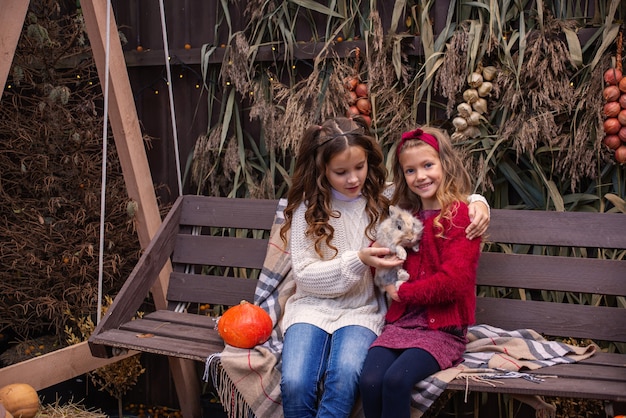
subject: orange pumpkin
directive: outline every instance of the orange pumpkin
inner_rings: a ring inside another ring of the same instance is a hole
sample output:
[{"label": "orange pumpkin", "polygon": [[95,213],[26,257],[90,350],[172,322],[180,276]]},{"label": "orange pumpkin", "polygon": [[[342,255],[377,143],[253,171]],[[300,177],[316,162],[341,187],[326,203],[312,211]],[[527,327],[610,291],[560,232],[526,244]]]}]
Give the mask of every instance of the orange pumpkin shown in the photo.
[{"label": "orange pumpkin", "polygon": [[218,332],[226,344],[240,348],[251,348],[266,341],[270,336],[273,326],[271,318],[265,310],[258,306],[250,303],[244,300],[241,303],[230,308],[221,316],[218,322]]},{"label": "orange pumpkin", "polygon": [[40,403],[38,395],[35,389],[28,384],[22,383],[13,383],[0,388],[0,403],[2,403],[7,412],[9,412],[14,418],[33,418],[39,410]]}]

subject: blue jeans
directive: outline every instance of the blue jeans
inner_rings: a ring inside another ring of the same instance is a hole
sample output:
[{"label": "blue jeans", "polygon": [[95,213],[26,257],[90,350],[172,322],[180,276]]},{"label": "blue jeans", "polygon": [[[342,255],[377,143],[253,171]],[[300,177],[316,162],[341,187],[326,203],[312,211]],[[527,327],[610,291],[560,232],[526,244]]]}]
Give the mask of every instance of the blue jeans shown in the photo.
[{"label": "blue jeans", "polygon": [[282,356],[282,367],[281,388],[284,418],[305,418],[309,417],[330,418],[349,417],[358,393],[359,376],[369,347],[377,335],[367,328],[360,326],[346,326],[330,334],[315,326],[303,323],[298,323],[290,326],[285,334]]}]

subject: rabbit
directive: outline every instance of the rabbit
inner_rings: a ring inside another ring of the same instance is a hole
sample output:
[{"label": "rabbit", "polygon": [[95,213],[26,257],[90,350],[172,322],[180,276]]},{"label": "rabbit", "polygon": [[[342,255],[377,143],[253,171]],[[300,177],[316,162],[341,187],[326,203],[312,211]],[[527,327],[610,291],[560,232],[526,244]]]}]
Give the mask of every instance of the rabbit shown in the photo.
[{"label": "rabbit", "polygon": [[[407,256],[406,248],[410,248],[414,251],[419,251],[419,241],[422,235],[423,225],[421,221],[413,216],[410,212],[394,205],[389,205],[389,217],[379,223],[377,234],[377,242],[380,246],[385,247],[390,249],[391,253],[397,255],[400,259],[405,260]],[[390,284],[397,284],[398,281],[403,282],[407,281],[409,277],[409,273],[400,266],[390,269],[376,269],[374,280],[375,284],[382,288]]]}]

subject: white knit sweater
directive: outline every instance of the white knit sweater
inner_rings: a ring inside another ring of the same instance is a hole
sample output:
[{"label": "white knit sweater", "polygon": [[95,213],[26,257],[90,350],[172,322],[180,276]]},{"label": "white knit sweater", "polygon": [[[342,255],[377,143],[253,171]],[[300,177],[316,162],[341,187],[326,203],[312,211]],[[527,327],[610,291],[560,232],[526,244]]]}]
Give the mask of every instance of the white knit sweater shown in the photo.
[{"label": "white knit sweater", "polygon": [[375,287],[369,267],[360,260],[357,254],[358,250],[369,245],[370,241],[365,234],[368,218],[365,209],[365,199],[361,198],[350,202],[339,200],[333,197],[332,208],[342,214],[339,218],[331,217],[329,222],[334,228],[333,244],[338,250],[336,257],[333,250],[322,246],[325,257],[321,259],[315,251],[313,240],[305,236],[306,226],[304,215],[307,207],[303,203],[294,212],[291,228],[290,247],[296,291],[286,304],[283,320],[283,330],[295,323],[310,323],[330,333],[340,328],[349,325],[361,325],[379,334],[382,328],[386,306],[384,297]]}]

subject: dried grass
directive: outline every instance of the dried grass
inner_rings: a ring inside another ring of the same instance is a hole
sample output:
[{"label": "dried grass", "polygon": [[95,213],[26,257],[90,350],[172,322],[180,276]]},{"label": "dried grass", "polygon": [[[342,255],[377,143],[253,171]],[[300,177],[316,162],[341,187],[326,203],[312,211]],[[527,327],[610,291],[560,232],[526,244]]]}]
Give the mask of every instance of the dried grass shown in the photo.
[{"label": "dried grass", "polygon": [[59,398],[52,404],[43,405],[35,416],[35,418],[107,418],[108,416],[99,409],[95,408],[90,408],[83,405],[81,401],[77,402],[72,401],[62,404],[61,404]]},{"label": "dried grass", "polygon": [[234,40],[227,49],[225,58],[221,70],[221,76],[224,81],[227,81],[234,85],[237,91],[242,97],[246,97],[251,89],[249,76],[250,64],[249,64],[251,51],[250,46],[243,32],[237,32],[234,36]]},{"label": "dried grass", "polygon": [[[97,304],[97,292],[102,152],[102,118],[98,108],[102,98],[94,62],[88,59],[82,61],[74,69],[57,65],[67,56],[81,55],[90,56],[90,51],[81,41],[84,37],[81,19],[76,16],[61,17],[47,7],[54,7],[53,3],[34,2],[16,52],[9,82],[12,88],[4,91],[0,108],[0,264],[0,331],[9,328],[25,339],[41,333],[52,332],[61,338],[68,311],[77,316],[94,314]],[[114,144],[110,137],[107,159],[106,221],[103,288],[105,292],[116,293],[139,257],[139,244],[134,232],[134,214],[128,211],[130,204]],[[34,15],[35,8],[42,15]]]},{"label": "dried grass", "polygon": [[[371,13],[372,31],[371,47],[368,54],[365,58],[370,92],[375,115],[373,125],[378,132],[383,144],[391,143],[400,138],[400,133],[414,127],[415,108],[417,104],[413,102],[416,86],[412,86],[410,80],[417,75],[414,68],[409,64],[406,49],[410,47],[403,43],[402,39],[395,36],[386,37],[378,13],[374,11]],[[400,69],[398,78],[393,64],[394,44],[400,42]]]},{"label": "dried grass", "polygon": [[598,174],[598,161],[609,164],[613,159],[612,152],[602,145],[603,133],[602,127],[603,121],[602,109],[604,104],[602,95],[603,83],[603,73],[605,68],[610,68],[610,58],[607,54],[584,83],[579,83],[575,88],[575,95],[577,104],[571,128],[571,133],[563,143],[558,145],[560,151],[556,160],[556,168],[558,172],[563,173],[563,177],[571,179],[569,186],[573,191],[583,178],[596,178]]},{"label": "dried grass", "polygon": [[[472,157],[467,161],[475,178],[482,178],[481,191],[493,190],[493,178],[499,161],[511,152],[513,159],[525,159],[545,172],[549,179],[568,179],[563,181],[555,180],[563,191],[568,188],[575,190],[581,183],[598,175],[598,160],[609,163],[610,153],[601,145],[602,103],[602,69],[608,66],[608,54],[591,75],[572,66],[568,47],[565,41],[564,30],[574,30],[576,23],[571,20],[558,20],[546,13],[543,30],[528,32],[521,67],[517,69],[520,51],[514,54],[509,64],[499,58],[503,53],[493,37],[483,40],[484,51],[482,56],[469,56],[475,51],[469,51],[470,36],[476,36],[467,22],[461,23],[450,38],[434,83],[434,89],[446,99],[446,114],[448,118],[455,116],[457,105],[463,101],[462,92],[468,87],[466,83],[467,75],[477,69],[468,67],[468,63],[476,61],[477,65],[496,65],[500,70],[493,83],[493,89],[488,98],[487,122],[482,125],[483,136],[490,135],[493,140],[486,141],[479,139],[459,144]],[[491,161],[487,164],[485,157],[494,151]],[[491,149],[497,142],[499,149]]]},{"label": "dried grass", "polygon": [[539,145],[558,147],[564,140],[563,136],[568,134],[561,129],[562,124],[556,122],[558,117],[567,117],[575,107],[575,92],[570,83],[572,69],[569,63],[569,54],[566,43],[559,37],[565,27],[571,28],[571,23],[547,18],[544,31],[534,30],[529,37],[522,66],[516,80],[515,73],[511,73],[503,90],[502,103],[506,103],[510,111],[510,117],[501,127],[498,134],[513,146],[518,155],[525,153],[532,156]]},{"label": "dried grass", "polygon": [[[497,167],[502,161],[528,164],[538,177],[555,183],[559,190],[575,189],[596,179],[601,163],[612,164],[611,155],[601,144],[601,69],[607,67],[602,61],[592,75],[586,68],[573,68],[564,31],[576,29],[577,21],[556,19],[544,10],[542,30],[537,25],[537,16],[530,13],[526,19],[525,46],[520,53],[520,41],[510,35],[518,21],[514,10],[500,15],[512,20],[494,22],[494,16],[477,12],[472,21],[459,22],[447,42],[441,58],[435,52],[427,66],[422,57],[407,53],[413,39],[405,33],[385,33],[377,10],[369,11],[366,26],[360,27],[367,43],[367,51],[361,51],[361,59],[357,60],[355,50],[346,58],[333,55],[330,40],[315,61],[290,61],[294,40],[278,30],[304,18],[290,8],[281,9],[277,2],[252,1],[247,4],[246,13],[250,18],[250,25],[232,39],[221,77],[232,82],[245,111],[248,104],[250,120],[260,132],[259,149],[248,149],[247,138],[229,134],[224,147],[196,154],[204,165],[195,178],[208,184],[207,189],[211,194],[246,194],[275,196],[284,188],[291,161],[303,131],[326,118],[345,114],[349,100],[342,83],[346,76],[357,76],[368,85],[372,107],[372,128],[387,153],[402,131],[424,122],[451,129],[450,122],[467,86],[467,75],[481,66],[494,65],[500,69],[488,99],[488,109],[481,127],[482,135],[477,138],[465,138],[456,145],[463,151],[474,178],[480,178],[479,192],[494,191],[494,176],[504,174]],[[254,62],[252,52],[261,46],[271,44],[281,51],[273,62]],[[244,131],[247,127],[233,119],[228,129]],[[210,128],[211,138],[221,138],[221,125]],[[332,18],[327,18],[327,32],[331,33],[336,27]],[[423,72],[432,67],[437,69],[433,78]],[[437,120],[440,107],[445,108],[445,119]],[[320,25],[311,28],[314,39]],[[245,163],[239,156],[245,152]],[[225,182],[222,173],[230,180]]]},{"label": "dried grass", "polygon": [[532,159],[540,155],[536,152],[539,147],[544,147],[555,155],[546,155],[548,162],[553,161],[554,166],[551,170],[557,176],[570,179],[569,186],[573,191],[582,179],[595,177],[597,173],[597,156],[600,149],[600,139],[593,134],[601,132],[602,86],[602,65],[598,66],[592,75],[577,87],[572,84],[575,70],[569,62],[569,50],[562,36],[563,29],[573,29],[574,22],[554,19],[548,16],[545,22],[545,31],[534,31],[528,40],[526,56],[518,78],[518,88],[512,74],[502,88],[503,93],[502,102],[510,107],[510,116],[497,133],[516,151],[518,157],[524,153]]},{"label": "dried grass", "polygon": [[448,118],[452,117],[457,104],[462,102],[462,92],[466,84],[467,76],[470,72],[466,65],[468,61],[467,57],[469,45],[469,27],[466,23],[460,25],[451,37],[449,41],[443,58],[443,62],[437,73],[434,84],[435,91],[443,96],[446,100],[446,114]]}]

